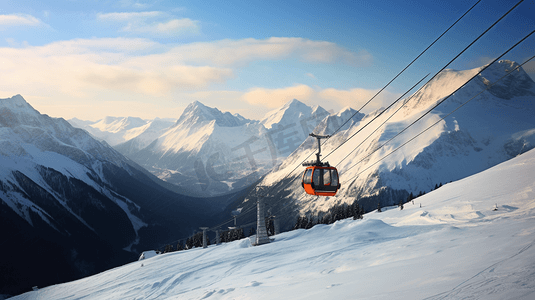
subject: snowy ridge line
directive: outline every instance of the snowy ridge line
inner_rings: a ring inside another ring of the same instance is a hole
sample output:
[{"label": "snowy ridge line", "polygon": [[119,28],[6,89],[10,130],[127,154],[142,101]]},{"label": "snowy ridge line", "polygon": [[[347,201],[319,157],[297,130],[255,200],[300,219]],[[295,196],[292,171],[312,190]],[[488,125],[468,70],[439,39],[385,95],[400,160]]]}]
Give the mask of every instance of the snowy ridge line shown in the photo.
[{"label": "snowy ridge line", "polygon": [[[533,56],[510,72],[506,74],[489,86],[476,95],[471,98],[443,117],[409,140],[380,159],[361,172],[357,174],[357,176],[364,172],[371,167],[384,159],[404,146],[428,130],[446,118],[475,98],[485,91],[489,89],[496,84],[526,63],[532,60],[535,56]],[[363,161],[368,157],[380,149],[404,131],[402,131],[386,142],[378,148],[353,166],[349,167],[346,171],[352,168],[357,165]],[[405,128],[404,130],[413,125],[412,124]],[[524,145],[521,150],[522,151]]]},{"label": "snowy ridge line", "polygon": [[[397,99],[393,102],[386,108],[384,109],[371,120],[357,131],[351,136],[339,145],[326,155],[322,158],[326,159],[327,157],[338,149],[353,137],[366,128],[370,124],[378,118],[385,112],[388,110],[400,100],[407,94],[415,87],[423,81],[431,73],[429,73],[425,76],[413,86]],[[385,123],[397,113],[406,103],[401,106],[388,118],[380,125],[360,144],[342,160],[342,161],[346,158],[363,143]],[[409,99],[410,99],[425,87],[431,80],[430,80],[418,89]]]},{"label": "snowy ridge line", "polygon": [[[338,164],[339,164],[347,158],[357,149],[380,128],[387,122],[409,102],[413,97],[427,85],[427,83],[420,87],[417,91],[417,92],[410,96],[407,101],[406,101],[393,113],[382,123],[373,131],[358,145],[343,158]],[[354,136],[363,129],[359,130],[344,142],[325,156],[323,157],[325,158],[335,151],[335,150],[339,148],[352,137]],[[374,118],[373,120],[368,123],[369,124],[384,112],[394,105],[394,104],[398,102],[399,99],[398,99]]]},{"label": "snowy ridge line", "polygon": [[[441,69],[425,84],[420,89],[424,87],[434,79],[452,63],[458,58],[467,50],[477,41],[498,23],[507,15],[519,5],[519,4],[525,0],[520,0],[519,2],[488,28],[459,53],[451,60]],[[336,150],[359,132],[362,130],[359,130],[344,142],[338,147],[333,150],[324,157],[325,158]],[[365,125],[362,129],[375,120],[377,118],[373,118],[369,123]],[[511,48],[499,57],[500,58],[512,49]],[[433,110],[436,106],[440,105],[443,101],[442,101],[433,108]],[[461,86],[461,87],[468,83],[471,79]],[[488,67],[488,66],[481,70],[482,71]],[[491,64],[495,62],[495,59]],[[516,43],[514,47],[512,48],[516,47]],[[526,38],[526,36],[522,41]]]},{"label": "snowy ridge line", "polygon": [[[390,139],[384,143],[376,149],[363,158],[358,162],[345,170],[346,172],[351,169],[365,160],[373,154],[382,148],[387,144],[405,131],[410,127],[419,121],[446,100],[471,81],[482,72],[502,57],[521,43],[535,32],[534,30],[501,55],[495,59],[490,63],[483,68],[476,74],[460,87],[442,100],[412,123],[410,124]],[[516,67],[508,73],[503,76],[471,98],[449,113],[407,141],[377,161],[358,173],[356,177],[384,159],[404,146],[446,118],[475,98],[485,91],[489,89],[496,84],[526,63],[532,60],[535,56],[533,56]]]}]

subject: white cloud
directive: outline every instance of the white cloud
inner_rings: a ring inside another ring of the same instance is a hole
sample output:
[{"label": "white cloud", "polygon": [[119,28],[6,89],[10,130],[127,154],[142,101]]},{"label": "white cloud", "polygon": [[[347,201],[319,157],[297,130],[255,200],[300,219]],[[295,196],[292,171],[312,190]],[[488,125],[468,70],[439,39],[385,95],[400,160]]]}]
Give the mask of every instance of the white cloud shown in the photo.
[{"label": "white cloud", "polygon": [[185,19],[174,19],[169,21],[165,23],[158,23],[156,26],[155,30],[160,32],[164,32],[185,31],[190,30],[194,31],[198,30],[198,21],[194,21],[188,18],[183,18]]},{"label": "white cloud", "polygon": [[138,9],[145,9],[149,7],[150,5],[146,3],[142,3],[135,1],[136,2],[129,0],[122,0],[118,2],[120,3],[122,7],[132,7]]},{"label": "white cloud", "polygon": [[370,65],[373,57],[364,50],[358,53],[354,53],[331,42],[317,41],[301,38],[272,37],[267,39],[255,39],[251,38],[238,40],[231,40],[227,39],[213,42],[201,42],[188,44],[174,48],[172,51],[178,58],[184,61],[194,63],[207,63],[218,65],[242,65],[257,60],[277,60],[295,57],[305,62],[320,63],[342,63],[360,67]]},{"label": "white cloud", "polygon": [[11,14],[9,15],[0,15],[0,28],[6,26],[38,26],[43,24],[40,20],[30,15],[24,14]]},{"label": "white cloud", "polygon": [[170,16],[166,13],[158,11],[149,11],[145,12],[130,12],[108,13],[97,13],[97,19],[101,21],[112,22],[121,24],[121,28],[120,31],[141,34],[146,34],[154,36],[178,36],[188,34],[198,34],[200,31],[199,22],[188,18],[177,19]]},{"label": "white cloud", "polygon": [[119,21],[117,22],[128,21],[143,20],[160,16],[162,16],[162,13],[158,11],[150,11],[146,12],[131,12],[109,13],[97,13],[97,20],[110,21]]},{"label": "white cloud", "polygon": [[177,61],[170,63],[169,61],[161,62],[150,55],[136,55],[126,50],[131,47],[142,49],[146,47],[155,47],[154,43],[141,39],[95,39],[85,40],[81,39],[54,43],[39,47],[13,48],[0,48],[0,73],[9,74],[0,83],[0,89],[18,90],[22,93],[37,95],[55,92],[76,97],[83,96],[89,91],[120,91],[130,93],[139,93],[147,95],[169,95],[174,89],[187,90],[196,90],[214,83],[220,83],[233,77],[233,70],[226,68],[207,66],[190,66]]}]

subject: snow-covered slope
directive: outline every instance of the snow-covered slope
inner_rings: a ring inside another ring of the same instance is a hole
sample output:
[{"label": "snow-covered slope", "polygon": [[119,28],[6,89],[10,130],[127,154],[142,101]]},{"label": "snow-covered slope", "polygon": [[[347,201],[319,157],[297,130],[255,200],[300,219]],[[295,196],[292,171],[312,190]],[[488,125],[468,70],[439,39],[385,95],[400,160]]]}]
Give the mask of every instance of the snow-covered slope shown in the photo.
[{"label": "snow-covered slope", "polygon": [[[76,278],[122,262],[131,255],[125,252],[154,243],[155,238],[166,238],[169,231],[190,232],[187,222],[199,217],[189,204],[192,198],[175,194],[163,188],[143,172],[140,167],[109,146],[101,143],[90,136],[86,131],[72,127],[67,121],[43,115],[31,107],[21,95],[6,99],[0,99],[0,222],[0,239],[5,246],[0,251],[0,257],[11,257],[0,262],[3,276],[15,279],[13,283],[1,280],[0,290],[6,288],[18,289],[30,281],[43,282],[43,276],[47,276],[47,282]],[[61,275],[51,277],[44,264],[36,263],[32,266],[32,272],[22,274],[28,270],[13,268],[25,256],[29,256],[22,265],[28,265],[35,261],[34,257],[43,258],[47,256],[56,261],[56,268]],[[99,262],[94,262],[101,251],[110,251],[109,259]],[[172,228],[163,233],[152,232],[168,226]],[[207,211],[199,206],[199,211]]]},{"label": "snow-covered slope", "polygon": [[[270,192],[275,198],[272,209],[275,213],[284,206],[291,205],[295,211],[286,210],[285,227],[291,226],[297,214],[316,214],[326,211],[335,204],[352,203],[356,198],[368,210],[376,208],[379,201],[383,205],[391,205],[408,198],[410,192],[414,195],[432,190],[434,186],[474,174],[513,157],[535,146],[535,82],[520,68],[492,87],[492,84],[515,67],[516,63],[503,60],[491,66],[418,122],[391,141],[392,138],[480,71],[483,67],[465,71],[446,70],[420,91],[389,109],[367,126],[381,111],[374,112],[328,140],[322,148],[323,159],[338,168],[341,178],[342,188],[335,197],[318,197],[306,195],[300,185],[301,175],[299,171],[293,173],[282,182],[286,175],[317,150],[316,140],[309,138],[278,168],[268,174],[260,184],[273,187]],[[442,117],[481,92],[482,93],[450,116],[441,121]],[[330,134],[329,130],[319,127],[315,131]],[[346,141],[335,153],[331,151]],[[424,131],[437,121],[436,126]],[[415,140],[407,142],[421,133]]]},{"label": "snow-covered slope", "polygon": [[[217,109],[208,107],[199,102],[194,102],[189,105],[174,125],[146,147],[138,151],[128,151],[131,142],[116,146],[118,150],[149,170],[160,178],[177,185],[195,195],[217,195],[244,188],[252,184],[279,163],[284,158],[298,147],[315,126],[329,114],[321,107],[312,108],[294,99],[282,107],[268,114],[262,122],[246,119],[239,115],[233,115],[227,112],[223,113]],[[133,144],[139,138],[131,140]]]},{"label": "snow-covered slope", "polygon": [[301,229],[274,236],[273,243],[255,247],[246,239],[225,244],[159,255],[76,281],[47,287],[18,296],[12,300],[53,299],[266,299],[534,299],[535,290],[535,154],[533,150],[481,173],[446,185],[417,199],[414,204],[406,204],[402,211],[393,206],[380,213],[375,211],[365,215],[363,220],[343,220],[330,225],[318,225],[308,230]]},{"label": "snow-covered slope", "polygon": [[118,144],[113,147],[126,156],[136,152],[146,147],[168,130],[175,122],[175,121],[168,119],[161,119],[157,118],[147,122],[145,125],[139,127],[128,130],[123,136],[126,141]]},{"label": "snow-covered slope", "polygon": [[146,146],[164,132],[166,129],[174,124],[175,120],[171,119],[161,119],[157,118],[153,120],[145,120],[135,117],[112,117],[108,116],[103,119],[96,122],[87,121],[83,121],[75,118],[68,120],[73,126],[84,129],[98,139],[105,141],[112,146],[115,146],[132,140],[138,138],[133,142],[128,145],[136,151]]}]

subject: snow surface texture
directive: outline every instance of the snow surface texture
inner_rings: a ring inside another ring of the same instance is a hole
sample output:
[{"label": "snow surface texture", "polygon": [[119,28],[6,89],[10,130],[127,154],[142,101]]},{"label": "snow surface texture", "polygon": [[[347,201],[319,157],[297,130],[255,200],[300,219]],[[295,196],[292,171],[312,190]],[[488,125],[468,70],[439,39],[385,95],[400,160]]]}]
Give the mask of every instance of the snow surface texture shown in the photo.
[{"label": "snow surface texture", "polygon": [[[277,187],[275,198],[286,198],[283,203],[295,205],[299,214],[316,215],[327,210],[335,204],[351,203],[356,199],[379,197],[383,206],[397,204],[402,196],[405,200],[410,193],[429,192],[435,186],[475,174],[533,148],[535,143],[535,84],[521,67],[497,84],[485,90],[508,72],[519,65],[511,61],[503,60],[492,65],[447,99],[430,113],[391,141],[391,139],[479,72],[483,67],[465,71],[445,70],[418,92],[394,105],[367,126],[382,110],[372,113],[330,138],[322,147],[323,160],[338,168],[342,187],[335,197],[323,197],[319,202],[316,196],[307,195],[301,187],[301,162],[315,158],[311,154],[317,152],[317,143],[312,137],[308,139],[277,168],[267,174],[260,185]],[[314,131],[332,135],[333,129],[325,130],[323,122]],[[473,100],[445,119],[441,118],[475,96]],[[372,203],[360,203],[368,210],[378,206],[375,198]],[[390,153],[421,132],[422,134],[395,152]],[[297,167],[297,171],[290,174],[291,184],[281,181]],[[294,221],[295,215],[289,215],[285,223]],[[398,191],[397,198],[387,192]],[[336,152],[331,152],[347,140]],[[437,122],[435,126],[424,132],[430,126]],[[282,209],[273,213],[280,214]],[[385,146],[375,151],[388,141]]]},{"label": "snow surface texture", "polygon": [[[346,219],[330,225],[318,225],[308,230],[301,229],[276,235],[272,243],[252,248],[249,238],[225,244],[159,255],[76,281],[44,288],[17,296],[12,300],[49,299],[382,299],[535,299],[535,150],[530,151],[476,175],[448,184],[405,205],[403,211],[396,207],[383,208],[383,213],[372,212],[365,215],[363,220]],[[492,210],[497,203],[498,210]]]}]

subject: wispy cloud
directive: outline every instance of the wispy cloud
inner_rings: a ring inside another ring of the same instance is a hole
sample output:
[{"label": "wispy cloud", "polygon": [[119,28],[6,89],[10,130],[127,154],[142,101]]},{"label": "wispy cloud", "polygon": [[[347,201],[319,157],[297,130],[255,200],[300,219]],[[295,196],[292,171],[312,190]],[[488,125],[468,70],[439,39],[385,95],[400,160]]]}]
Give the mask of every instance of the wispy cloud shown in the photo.
[{"label": "wispy cloud", "polygon": [[143,3],[142,3],[138,1],[124,0],[122,0],[118,2],[120,3],[122,7],[130,7],[138,9],[145,9],[151,6],[149,5],[151,4]]},{"label": "wispy cloud", "polygon": [[371,65],[372,60],[372,56],[364,50],[358,53],[350,51],[330,42],[312,40],[301,38],[271,37],[267,39],[258,39],[250,38],[238,40],[231,40],[227,39],[213,42],[203,42],[193,43],[173,48],[171,52],[175,55],[175,59],[179,59],[191,63],[207,63],[220,66],[225,65],[242,65],[257,60],[279,60],[293,57],[305,62],[320,63],[342,63],[360,67]]},{"label": "wispy cloud", "polygon": [[37,26],[45,24],[43,23],[39,20],[39,19],[27,14],[11,14],[9,15],[0,15],[0,30],[2,27],[13,26]]},{"label": "wispy cloud", "polygon": [[188,18],[177,19],[170,16],[166,13],[158,11],[148,11],[146,12],[129,12],[107,13],[101,13],[97,14],[97,20],[105,22],[112,22],[121,24],[120,31],[141,34],[146,34],[154,36],[178,36],[188,34],[198,34],[200,30],[199,22]]},{"label": "wispy cloud", "polygon": [[148,11],[146,12],[130,12],[108,13],[98,13],[97,18],[98,20],[123,22],[124,21],[139,21],[157,17],[162,16],[162,12],[156,11]]}]

